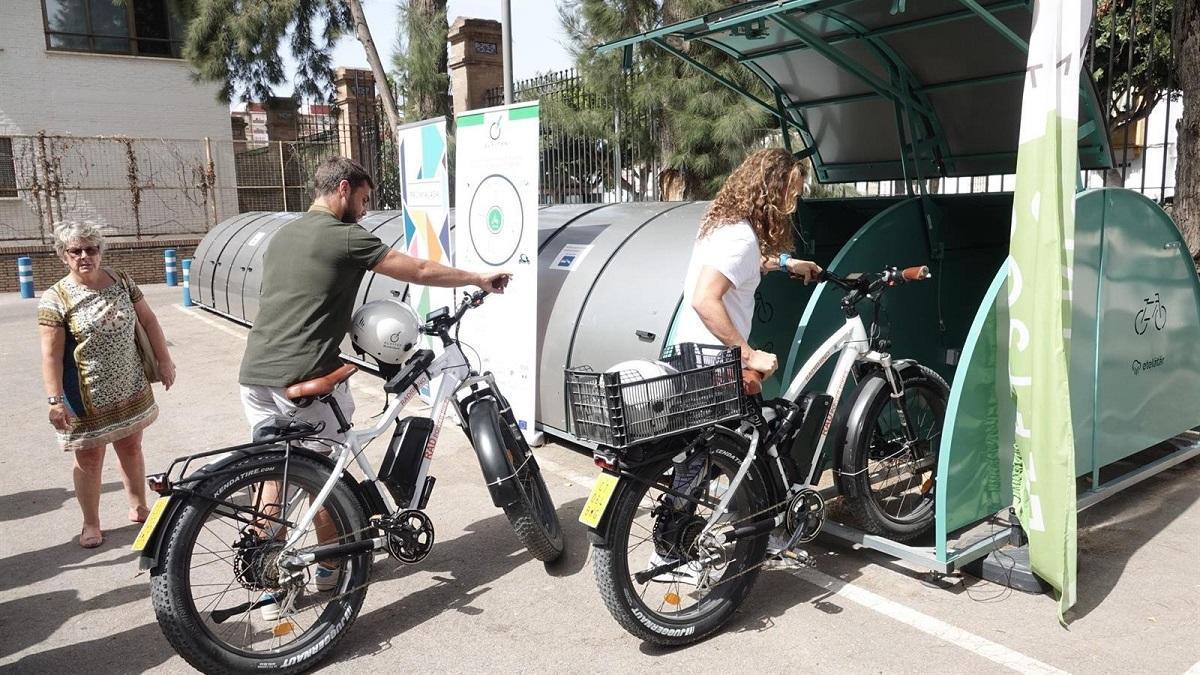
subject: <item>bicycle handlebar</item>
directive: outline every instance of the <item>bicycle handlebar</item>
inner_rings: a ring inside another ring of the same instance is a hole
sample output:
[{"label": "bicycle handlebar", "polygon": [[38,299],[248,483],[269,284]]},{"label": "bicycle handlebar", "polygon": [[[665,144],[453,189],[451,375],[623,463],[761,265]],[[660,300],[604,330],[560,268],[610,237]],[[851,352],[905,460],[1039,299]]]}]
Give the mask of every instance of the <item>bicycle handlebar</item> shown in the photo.
[{"label": "bicycle handlebar", "polygon": [[907,282],[921,281],[933,278],[928,266],[921,265],[908,267],[903,269],[892,267],[885,268],[882,272],[870,274],[852,274],[845,277],[841,277],[827,270],[823,270],[817,277],[817,281],[827,281],[848,290],[865,289],[880,282],[889,286]]},{"label": "bicycle handlebar", "polygon": [[827,281],[847,291],[847,296],[843,299],[843,303],[851,306],[867,298],[876,300],[883,291],[899,284],[925,280],[933,278],[928,266],[921,265],[904,268],[888,267],[881,272],[868,274],[856,273],[841,277],[827,270],[822,271],[817,281]]},{"label": "bicycle handlebar", "polygon": [[905,281],[919,281],[931,278],[932,274],[927,266],[915,266],[906,268],[900,271],[901,278]]},{"label": "bicycle handlebar", "polygon": [[472,293],[464,293],[464,298],[456,309],[453,314],[444,314],[428,320],[422,328],[422,333],[432,336],[440,336],[446,338],[450,329],[458,323],[469,309],[479,307],[490,292],[482,289]]}]

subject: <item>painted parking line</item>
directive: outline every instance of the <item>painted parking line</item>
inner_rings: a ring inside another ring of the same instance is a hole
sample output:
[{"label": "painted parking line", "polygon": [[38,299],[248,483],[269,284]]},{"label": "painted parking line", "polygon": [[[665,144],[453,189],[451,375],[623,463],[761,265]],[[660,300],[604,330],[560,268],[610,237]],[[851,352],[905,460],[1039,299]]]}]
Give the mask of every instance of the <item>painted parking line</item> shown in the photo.
[{"label": "painted parking line", "polygon": [[811,568],[792,568],[789,572],[807,582],[899,622],[1020,673],[1054,674],[1066,672],[1009,648],[954,626],[901,604]]},{"label": "painted parking line", "polygon": [[188,316],[201,321],[225,333],[239,338],[244,341],[248,330],[239,326],[235,327],[228,320],[215,318],[209,315],[208,312],[197,307],[193,308],[186,308],[176,303],[171,306],[176,310]]},{"label": "painted parking line", "polygon": [[[1065,674],[1066,672],[1036,659],[952,625],[899,603],[811,568],[790,568],[783,568],[802,580],[877,613],[1017,672],[1033,674]],[[593,478],[586,477],[539,457],[539,465],[561,477],[576,482],[590,490],[594,482]],[[1200,675],[1200,663],[1184,675]]]}]

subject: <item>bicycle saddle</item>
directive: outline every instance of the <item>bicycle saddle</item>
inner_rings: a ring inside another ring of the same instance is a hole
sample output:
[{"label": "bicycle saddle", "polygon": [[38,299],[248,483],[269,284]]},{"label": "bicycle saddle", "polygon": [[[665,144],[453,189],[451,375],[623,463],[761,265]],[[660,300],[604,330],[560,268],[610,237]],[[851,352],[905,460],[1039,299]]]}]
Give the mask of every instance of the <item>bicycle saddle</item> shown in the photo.
[{"label": "bicycle saddle", "polygon": [[289,400],[296,401],[303,398],[321,396],[331,393],[337,385],[347,380],[358,371],[356,366],[346,364],[325,375],[296,383],[286,388],[285,395]]}]

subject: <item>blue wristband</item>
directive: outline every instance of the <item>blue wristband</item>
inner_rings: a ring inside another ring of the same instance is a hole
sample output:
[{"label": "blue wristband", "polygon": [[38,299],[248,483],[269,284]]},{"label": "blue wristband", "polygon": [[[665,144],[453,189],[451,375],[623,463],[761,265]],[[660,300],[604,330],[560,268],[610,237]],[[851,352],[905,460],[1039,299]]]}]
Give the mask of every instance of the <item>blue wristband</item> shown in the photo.
[{"label": "blue wristband", "polygon": [[789,270],[788,271],[787,263],[791,258],[790,254],[785,253],[781,253],[779,256],[779,265],[780,271],[791,274]]}]

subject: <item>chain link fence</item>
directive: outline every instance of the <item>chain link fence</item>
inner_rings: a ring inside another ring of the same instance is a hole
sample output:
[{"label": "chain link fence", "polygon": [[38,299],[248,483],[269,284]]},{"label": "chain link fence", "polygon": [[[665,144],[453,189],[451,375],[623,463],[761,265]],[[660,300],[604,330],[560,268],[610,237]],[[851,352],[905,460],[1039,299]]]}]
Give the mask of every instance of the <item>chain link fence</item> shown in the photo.
[{"label": "chain link fence", "polygon": [[217,223],[233,215],[251,211],[302,211],[310,207],[312,177],[321,161],[337,155],[357,158],[378,179],[371,209],[400,208],[396,148],[381,114],[356,116],[357,124],[337,124],[337,118],[314,133],[300,126],[295,139],[253,144],[243,140],[195,140],[41,135],[0,137],[0,241],[19,243],[49,243],[54,223],[64,220],[88,220],[98,223],[110,237],[136,239],[203,234]]},{"label": "chain link fence", "polygon": [[[218,176],[223,163],[214,154],[216,147],[206,140],[139,139],[123,137],[76,137],[39,134],[35,136],[10,136],[0,157],[0,189],[0,239],[47,242],[54,223],[61,220],[91,220],[103,225],[111,234],[138,237],[203,233],[226,212],[219,206],[218,189],[225,184]],[[232,163],[227,180],[232,185]]]}]

